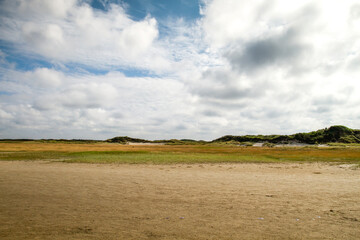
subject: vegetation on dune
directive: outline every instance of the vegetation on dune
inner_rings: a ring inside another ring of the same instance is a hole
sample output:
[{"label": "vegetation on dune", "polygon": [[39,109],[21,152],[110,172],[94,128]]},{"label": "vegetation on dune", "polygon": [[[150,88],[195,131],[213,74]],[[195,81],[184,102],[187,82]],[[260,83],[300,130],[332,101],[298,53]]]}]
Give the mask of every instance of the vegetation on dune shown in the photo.
[{"label": "vegetation on dune", "polygon": [[120,143],[124,144],[129,142],[140,143],[149,143],[152,141],[137,138],[133,138],[126,136],[118,136],[120,137],[115,137],[107,140],[105,141],[112,143]]},{"label": "vegetation on dune", "polygon": [[31,142],[33,141],[49,143],[99,143],[103,142],[124,144],[133,143],[160,143],[168,145],[192,145],[221,144],[237,145],[246,146],[250,146],[257,142],[261,142],[268,143],[263,146],[271,147],[275,144],[303,143],[308,144],[318,144],[341,143],[351,144],[352,143],[360,143],[360,130],[351,129],[344,126],[339,125],[306,133],[298,133],[290,135],[244,135],[240,136],[228,135],[219,138],[209,142],[201,140],[186,139],[154,140],[153,141],[144,139],[128,137],[129,136],[119,136],[104,141],[98,140],[92,140],[74,139],[70,140],[64,139],[44,139],[40,140],[26,139],[6,139],[0,140],[2,142]]},{"label": "vegetation on dune", "polygon": [[297,143],[316,144],[320,144],[336,142],[343,143],[360,143],[360,130],[356,130],[348,128],[347,127],[338,125],[339,126],[330,126],[332,127],[306,133],[298,133],[291,135],[256,135],[234,136],[230,135],[224,136],[213,141],[214,142],[227,142],[231,141],[242,142],[257,142],[280,143]]},{"label": "vegetation on dune", "polygon": [[190,139],[183,139],[159,140],[151,141],[142,139],[126,137],[116,137],[105,141],[109,142],[126,144],[130,142],[139,143],[162,143],[170,145],[192,145],[212,143],[222,143],[243,145],[250,146],[254,143],[258,142],[262,142],[269,143],[264,146],[270,147],[275,146],[271,144],[275,144],[302,143],[311,144],[340,143],[360,143],[360,130],[351,129],[344,126],[339,125],[335,126],[332,126],[328,128],[318,130],[306,133],[298,133],[290,135],[243,135],[241,136],[227,135],[209,142],[203,141],[202,140],[198,141]]},{"label": "vegetation on dune", "polygon": [[117,137],[116,137],[106,140],[106,142],[115,143],[125,144],[130,143],[161,143],[171,145],[185,145],[204,144],[208,142],[201,140],[200,141],[189,139],[183,139],[177,140],[179,139],[161,140],[152,140],[154,141],[136,138],[132,138],[127,136],[119,136]]},{"label": "vegetation on dune", "polygon": [[333,127],[323,129],[316,131],[308,133],[300,133],[293,135],[295,140],[297,140],[303,142],[312,144],[317,143],[342,142],[340,143],[360,143],[360,130],[355,130],[348,128],[344,126],[331,126]]}]

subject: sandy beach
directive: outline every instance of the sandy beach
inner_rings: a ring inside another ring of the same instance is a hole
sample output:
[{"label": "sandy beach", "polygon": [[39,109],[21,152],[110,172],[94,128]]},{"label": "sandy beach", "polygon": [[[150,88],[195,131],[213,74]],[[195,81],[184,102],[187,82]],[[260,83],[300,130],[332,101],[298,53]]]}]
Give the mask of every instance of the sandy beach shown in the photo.
[{"label": "sandy beach", "polygon": [[360,169],[349,165],[334,165],[314,163],[252,164],[132,165],[120,164],[72,164],[43,161],[26,162],[22,161],[1,161],[0,169],[0,239],[7,239],[360,239]]}]

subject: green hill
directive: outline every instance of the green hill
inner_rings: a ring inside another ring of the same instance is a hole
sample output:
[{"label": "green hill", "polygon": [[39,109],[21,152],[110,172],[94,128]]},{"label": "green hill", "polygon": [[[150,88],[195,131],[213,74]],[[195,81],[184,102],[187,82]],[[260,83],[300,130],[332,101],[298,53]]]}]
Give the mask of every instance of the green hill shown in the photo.
[{"label": "green hill", "polygon": [[334,142],[347,143],[360,143],[360,130],[351,129],[340,125],[332,126],[328,128],[318,130],[307,133],[298,133],[291,135],[251,135],[237,136],[227,135],[217,139],[213,140],[213,142],[226,142],[230,141],[245,142],[259,142],[282,143],[298,143],[317,144]]}]

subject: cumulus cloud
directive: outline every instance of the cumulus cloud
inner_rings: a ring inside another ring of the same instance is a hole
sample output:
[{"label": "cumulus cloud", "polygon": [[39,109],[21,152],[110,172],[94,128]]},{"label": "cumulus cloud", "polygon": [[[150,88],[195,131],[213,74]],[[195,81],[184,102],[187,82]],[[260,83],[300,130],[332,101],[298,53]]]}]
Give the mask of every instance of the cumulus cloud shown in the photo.
[{"label": "cumulus cloud", "polygon": [[307,69],[318,67],[333,63],[347,57],[348,53],[358,48],[358,41],[353,37],[358,35],[358,31],[352,25],[350,19],[356,19],[356,6],[352,5],[355,1],[334,2],[318,1],[303,1],[296,3],[281,0],[273,1],[256,1],[249,3],[245,1],[228,1],[224,2],[215,0],[207,5],[203,22],[209,44],[224,50],[226,58],[237,67],[241,66],[246,69],[251,69],[258,67],[262,70],[264,66],[282,64],[282,67],[300,63]]},{"label": "cumulus cloud", "polygon": [[311,49],[307,48],[306,45],[297,42],[297,34],[295,30],[290,29],[279,36],[270,37],[265,39],[257,40],[247,43],[239,48],[231,49],[224,55],[226,57],[234,68],[241,72],[251,72],[259,70],[263,71],[267,67],[288,67],[293,68],[296,64],[297,60],[302,57],[302,56],[305,51],[310,51]]},{"label": "cumulus cloud", "polygon": [[[356,97],[359,92],[359,85],[354,80],[359,73],[357,69],[359,46],[358,36],[360,31],[353,27],[357,24],[358,14],[358,6],[355,1],[334,2],[322,1],[310,1],[292,2],[279,0],[269,1],[226,1],[215,0],[206,2],[205,6],[202,10],[203,18],[201,22],[210,51],[216,52],[222,62],[217,66],[200,71],[190,88],[192,94],[198,97],[198,102],[206,108],[212,108],[214,112],[221,112],[224,117],[229,120],[229,126],[246,126],[242,131],[248,131],[248,126],[252,124],[254,132],[284,132],[284,129],[293,129],[297,126],[309,126],[313,129],[336,123],[354,125],[357,120],[349,120],[348,112],[357,112],[355,107],[357,103]],[[351,88],[352,92],[344,90]]]},{"label": "cumulus cloud", "polygon": [[63,32],[61,28],[57,25],[53,24],[37,24],[29,22],[24,24],[22,28],[23,37],[25,41],[37,50],[39,54],[45,55],[49,57],[55,57],[61,54],[63,48],[66,47],[63,36]]},{"label": "cumulus cloud", "polygon": [[152,18],[146,21],[132,24],[132,25],[122,31],[119,38],[119,47],[123,52],[130,48],[130,56],[138,56],[149,48],[154,40],[158,36],[158,32],[156,28],[156,20]]},{"label": "cumulus cloud", "polygon": [[88,84],[75,84],[61,92],[59,97],[60,103],[66,107],[73,108],[100,108],[112,103],[110,102],[115,100],[117,93],[116,89],[112,86],[108,84],[86,83]]},{"label": "cumulus cloud", "polygon": [[76,4],[76,0],[56,0],[50,1],[36,0],[32,0],[22,1],[24,0],[16,1],[18,0],[6,3],[5,7],[14,7],[24,16],[30,18],[34,15],[46,15],[60,18],[65,17],[72,8]]},{"label": "cumulus cloud", "polygon": [[[216,69],[207,70],[203,72],[199,79],[191,85],[191,92],[197,95],[204,99],[220,100],[227,101],[233,101],[240,100],[246,98],[252,98],[261,96],[264,92],[266,83],[260,82],[255,82],[246,76],[242,76],[235,72],[230,69],[223,68]],[[260,87],[260,83],[263,85]]]},{"label": "cumulus cloud", "polygon": [[[9,128],[2,132],[12,136],[18,136],[20,129],[24,129],[24,133],[31,132],[31,129],[42,129],[30,137],[59,137],[66,133],[68,138],[109,138],[117,134],[151,138],[162,137],[175,137],[183,138],[193,130],[195,126],[187,125],[183,129],[178,128],[185,121],[191,122],[191,113],[195,110],[191,107],[192,97],[186,92],[183,83],[173,79],[149,78],[129,78],[118,72],[111,72],[102,75],[84,74],[66,74],[52,69],[40,68],[32,71],[22,72],[18,71],[8,72],[1,84],[1,90],[11,92],[11,96],[0,96],[1,101],[0,110],[0,118]],[[50,80],[46,85],[42,84],[46,79]],[[59,133],[56,129],[64,129],[63,133]],[[182,133],[171,131],[179,129]]]},{"label": "cumulus cloud", "polygon": [[41,87],[47,88],[48,87],[58,87],[62,84],[62,80],[64,77],[63,73],[52,69],[44,68],[38,68],[33,71],[30,71],[25,74],[25,78],[26,77],[28,81],[33,81],[34,85]]},{"label": "cumulus cloud", "polygon": [[43,93],[42,95],[34,97],[35,99],[33,106],[36,109],[41,110],[51,110],[58,109],[64,107],[70,109],[86,109],[103,108],[111,105],[113,101],[115,101],[117,93],[116,89],[110,84],[89,83],[87,84],[75,84],[68,86],[63,89],[59,89],[55,91],[51,91],[50,93]]},{"label": "cumulus cloud", "polygon": [[130,19],[121,5],[111,4],[107,12],[94,9],[83,1],[76,1],[58,0],[54,1],[38,0],[21,0],[11,1],[7,0],[0,3],[4,13],[1,17],[2,24],[0,28],[1,39],[16,44],[19,49],[30,54],[35,54],[45,59],[62,63],[77,63],[98,68],[110,69],[121,66],[131,66],[156,71],[161,71],[168,66],[163,63],[167,57],[165,53],[161,54],[162,50],[154,44],[158,36],[158,28],[156,19],[150,16],[142,20],[136,21]]}]

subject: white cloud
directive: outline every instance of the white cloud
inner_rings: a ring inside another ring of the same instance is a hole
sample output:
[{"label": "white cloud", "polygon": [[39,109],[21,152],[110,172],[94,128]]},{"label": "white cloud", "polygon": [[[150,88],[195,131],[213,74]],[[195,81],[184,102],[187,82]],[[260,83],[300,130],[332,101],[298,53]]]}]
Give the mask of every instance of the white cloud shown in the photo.
[{"label": "white cloud", "polygon": [[211,109],[211,114],[204,114],[209,118],[214,117],[219,125],[219,115],[228,120],[225,126],[221,126],[222,129],[229,129],[231,135],[238,131],[260,133],[289,133],[301,130],[311,130],[334,124],[343,124],[355,127],[360,123],[358,118],[350,118],[357,109],[360,86],[355,80],[360,75],[355,66],[358,61],[360,30],[353,27],[358,18],[356,1],[305,1],[295,2],[282,0],[266,1],[261,0],[257,1],[214,0],[206,2],[201,23],[203,27],[205,39],[211,51],[219,56],[218,66],[202,70],[198,69],[198,73],[193,81],[189,83],[191,93],[198,97],[198,103],[206,109]]},{"label": "white cloud", "polygon": [[227,57],[232,64],[236,59],[241,68],[248,68],[257,65],[261,70],[267,66],[276,67],[283,61],[280,67],[295,65],[295,70],[320,71],[340,67],[352,52],[359,53],[359,28],[354,27],[357,20],[357,6],[355,0],[340,1],[302,1],[294,2],[283,0],[266,1],[262,0],[254,1],[223,1],[213,0],[206,6],[203,24],[209,44],[221,51],[228,53]]},{"label": "white cloud", "polygon": [[14,0],[10,2],[12,3],[8,3],[6,4],[11,4],[10,6],[14,7],[16,6],[18,11],[24,16],[25,15],[31,17],[34,15],[40,15],[40,16],[44,15],[61,18],[66,17],[69,11],[70,10],[74,7],[77,1],[78,0],[54,0],[50,1],[40,0]]},{"label": "white cloud", "polygon": [[[6,121],[8,128],[5,132],[8,137],[21,135],[19,131],[23,128],[23,134],[28,134],[31,130],[40,129],[44,130],[36,133],[30,137],[38,138],[59,137],[66,133],[68,138],[100,138],[104,139],[112,137],[117,134],[151,138],[169,138],[176,137],[183,138],[195,131],[192,121],[192,114],[195,110],[192,104],[192,97],[186,90],[183,84],[173,79],[149,78],[129,78],[118,72],[112,72],[103,75],[83,74],[65,74],[51,69],[42,68],[29,72],[13,71],[6,76],[0,87],[5,91],[11,92],[11,96],[0,97],[2,103],[0,112],[2,120]],[[43,80],[52,78],[61,80],[56,86],[49,84],[43,85],[39,83],[39,78]],[[174,132],[182,123],[184,126],[180,132]],[[17,121],[10,121],[10,117]],[[190,122],[189,126],[183,122]]]},{"label": "white cloud", "polygon": [[93,9],[86,2],[58,0],[54,1],[40,0],[21,0],[11,1],[7,0],[0,4],[6,13],[2,15],[1,19],[4,23],[0,28],[1,39],[16,44],[18,48],[25,53],[38,55],[48,60],[64,63],[77,63],[95,68],[110,69],[121,66],[126,67],[130,66],[155,71],[163,71],[168,65],[162,64],[167,57],[165,53],[162,55],[155,42],[158,37],[157,21],[153,17],[149,16],[140,21],[131,20],[120,5],[110,5],[109,10],[105,12]]},{"label": "white cloud", "polygon": [[93,83],[87,83],[85,84],[75,84],[61,92],[59,96],[57,97],[63,106],[70,108],[98,108],[105,107],[112,104],[110,103],[116,99],[117,92],[115,88],[109,84],[101,83],[103,84]]},{"label": "white cloud", "polygon": [[62,73],[54,70],[53,69],[43,68],[37,68],[33,72],[29,72],[25,73],[29,76],[26,76],[29,81],[34,81],[34,84],[39,87],[59,87],[62,83],[62,78],[64,77]]},{"label": "white cloud", "polygon": [[136,57],[140,54],[146,51],[151,45],[158,35],[158,32],[156,28],[156,19],[151,18],[146,21],[134,23],[120,33],[119,42],[118,41],[120,51],[124,52],[130,49],[129,53],[131,57]]},{"label": "white cloud", "polygon": [[24,41],[31,46],[36,49],[39,54],[44,55],[50,57],[56,57],[61,54],[66,47],[63,36],[63,32],[61,28],[57,25],[53,24],[38,24],[29,22],[24,24],[22,28],[22,32],[24,37]]},{"label": "white cloud", "polygon": [[0,120],[5,121],[11,119],[12,119],[12,115],[10,113],[3,111],[5,110],[0,109]]}]

